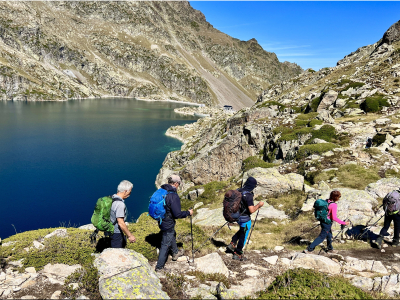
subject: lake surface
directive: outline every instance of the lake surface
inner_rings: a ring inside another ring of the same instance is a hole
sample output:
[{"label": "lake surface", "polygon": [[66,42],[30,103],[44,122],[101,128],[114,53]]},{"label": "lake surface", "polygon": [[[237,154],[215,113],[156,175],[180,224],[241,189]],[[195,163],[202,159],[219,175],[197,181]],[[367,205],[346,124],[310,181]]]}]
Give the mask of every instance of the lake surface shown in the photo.
[{"label": "lake surface", "polygon": [[166,154],[171,151],[180,149],[182,144],[178,140],[165,136],[165,132],[169,127],[194,122],[197,118],[174,113],[173,109],[185,105],[168,102],[150,102],[127,99],[102,99],[74,100],[64,102],[20,102],[0,101],[0,238],[5,238],[18,232],[42,228],[65,226],[77,226],[89,224],[97,198],[115,193],[119,182],[125,179],[131,181],[134,185],[131,195],[126,201],[128,212],[127,221],[131,221],[147,210],[150,197],[155,190],[155,180]]}]

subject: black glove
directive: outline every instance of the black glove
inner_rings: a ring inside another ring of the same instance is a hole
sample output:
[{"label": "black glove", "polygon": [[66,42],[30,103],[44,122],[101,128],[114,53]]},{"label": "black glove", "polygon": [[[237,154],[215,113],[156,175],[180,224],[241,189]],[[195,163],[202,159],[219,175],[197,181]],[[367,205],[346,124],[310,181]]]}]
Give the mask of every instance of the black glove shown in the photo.
[{"label": "black glove", "polygon": [[342,230],[347,226],[342,224],[341,226],[341,230]]}]

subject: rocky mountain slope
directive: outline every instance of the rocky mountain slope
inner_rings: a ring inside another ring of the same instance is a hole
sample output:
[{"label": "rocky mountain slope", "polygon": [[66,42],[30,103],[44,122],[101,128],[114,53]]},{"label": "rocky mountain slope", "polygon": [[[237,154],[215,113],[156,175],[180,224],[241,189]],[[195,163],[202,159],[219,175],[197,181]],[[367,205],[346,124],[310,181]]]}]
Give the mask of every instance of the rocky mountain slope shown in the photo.
[{"label": "rocky mountain slope", "polygon": [[252,105],[259,93],[269,85],[289,79],[303,71],[299,66],[287,62],[280,63],[275,54],[264,51],[255,39],[240,41],[214,29],[201,12],[192,8],[188,2],[145,2],[141,1],[117,2],[10,1],[0,3],[0,78],[1,100],[64,100],[70,98],[78,98],[110,96],[181,100],[208,104],[231,105],[236,109]]},{"label": "rocky mountain slope", "polygon": [[[366,168],[377,167],[377,178],[389,176],[388,168],[398,171],[398,136],[400,127],[398,102],[400,98],[400,35],[397,22],[385,34],[381,41],[359,49],[338,62],[337,66],[316,71],[309,69],[293,79],[272,86],[261,93],[256,104],[249,108],[243,109],[233,116],[218,112],[191,125],[170,128],[166,134],[184,137],[185,143],[179,151],[169,153],[157,178],[156,185],[164,181],[167,175],[173,172],[181,174],[186,181],[186,187],[204,184],[217,180],[225,180],[242,173],[245,159],[257,160],[261,163],[274,163],[281,173],[293,172],[305,175],[311,170],[316,176],[315,157],[310,154],[324,155],[318,158],[320,166],[340,166],[352,161]],[[363,150],[367,136],[374,137],[374,147],[368,151]],[[313,184],[315,176],[308,175],[307,180]],[[341,161],[333,162],[339,156]]]}]

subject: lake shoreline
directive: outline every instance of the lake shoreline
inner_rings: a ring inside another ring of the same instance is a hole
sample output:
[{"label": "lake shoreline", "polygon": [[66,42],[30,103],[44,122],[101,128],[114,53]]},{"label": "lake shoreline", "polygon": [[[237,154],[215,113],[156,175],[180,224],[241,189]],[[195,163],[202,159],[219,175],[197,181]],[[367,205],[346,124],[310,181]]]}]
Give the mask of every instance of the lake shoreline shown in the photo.
[{"label": "lake shoreline", "polygon": [[91,97],[81,98],[70,98],[63,100],[59,99],[53,100],[12,100],[14,99],[8,100],[0,100],[7,102],[5,101],[20,102],[18,101],[25,102],[64,102],[72,100],[78,100],[97,99],[118,98],[125,99],[129,99],[141,101],[154,102],[169,102],[173,103],[190,105],[195,106],[200,106],[204,104],[193,102],[181,101],[169,99],[158,100],[156,99],[149,99],[132,97],[120,96],[114,96],[110,95],[108,96]]}]

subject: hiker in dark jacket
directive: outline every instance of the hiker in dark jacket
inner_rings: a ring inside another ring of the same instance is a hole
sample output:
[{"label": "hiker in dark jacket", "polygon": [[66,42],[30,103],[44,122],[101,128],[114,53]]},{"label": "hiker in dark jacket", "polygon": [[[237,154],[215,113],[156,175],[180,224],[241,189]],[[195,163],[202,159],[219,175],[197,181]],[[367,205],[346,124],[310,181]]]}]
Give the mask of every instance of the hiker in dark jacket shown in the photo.
[{"label": "hiker in dark jacket", "polygon": [[242,261],[245,260],[243,256],[243,248],[247,241],[248,236],[251,226],[251,219],[250,215],[256,211],[264,205],[264,202],[260,202],[254,206],[253,198],[253,194],[252,192],[257,185],[256,179],[252,177],[249,177],[242,188],[237,190],[242,193],[242,207],[240,210],[241,215],[239,218],[238,223],[240,227],[239,229],[232,238],[231,242],[228,246],[227,249],[233,253],[233,259]]},{"label": "hiker in dark jacket", "polygon": [[[381,230],[379,234],[379,236],[376,240],[376,245],[377,243],[378,248],[381,248],[384,237],[388,235],[388,230],[392,221],[393,221],[394,225],[394,231],[392,243],[391,245],[394,247],[398,247],[399,246],[400,224],[400,217],[399,210],[398,210],[391,212],[384,206],[385,210],[384,221],[384,225]],[[386,198],[390,193],[385,197]],[[396,192],[398,191],[394,191],[392,192]]]},{"label": "hiker in dark jacket", "polygon": [[185,218],[193,214],[193,210],[191,209],[187,211],[181,211],[181,204],[180,199],[177,193],[177,189],[181,183],[181,178],[177,175],[171,175],[168,179],[168,184],[161,185],[161,187],[169,192],[166,196],[165,201],[165,207],[166,213],[164,218],[159,226],[162,236],[161,246],[157,263],[155,270],[157,272],[164,271],[169,272],[164,267],[168,257],[168,253],[171,248],[172,254],[172,260],[175,261],[181,256],[183,255],[183,250],[178,250],[176,242],[175,223],[176,223],[175,219]]}]

